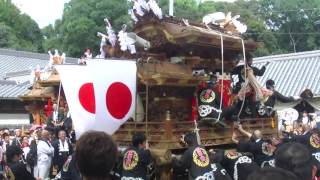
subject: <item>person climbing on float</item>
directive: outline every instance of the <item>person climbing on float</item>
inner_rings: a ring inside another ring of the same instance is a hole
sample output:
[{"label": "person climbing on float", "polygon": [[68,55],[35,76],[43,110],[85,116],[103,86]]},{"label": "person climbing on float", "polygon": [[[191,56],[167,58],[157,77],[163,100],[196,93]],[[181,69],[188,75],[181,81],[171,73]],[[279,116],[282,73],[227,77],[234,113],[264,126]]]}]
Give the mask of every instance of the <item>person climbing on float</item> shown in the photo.
[{"label": "person climbing on float", "polygon": [[205,82],[201,83],[197,91],[198,107],[199,120],[203,122],[205,121],[213,124],[218,123],[223,126],[225,126],[224,122],[222,122],[226,119],[227,120],[235,120],[235,116],[238,111],[238,106],[234,105],[232,105],[228,107],[222,107],[220,110],[220,104],[221,102],[220,95],[216,90],[215,86],[217,85],[217,77],[213,74],[209,82]]},{"label": "person climbing on float", "polygon": [[257,112],[256,107],[258,103],[259,102],[263,103],[267,100],[268,96],[272,96],[272,91],[269,90],[262,87],[259,83],[256,78],[256,76],[261,76],[265,73],[266,69],[270,62],[268,62],[260,69],[256,67],[252,66],[252,56],[249,52],[246,55],[245,65],[241,65],[236,67],[231,73],[232,75],[236,75],[237,76],[239,81],[236,84],[234,89],[234,93],[238,95],[239,100],[244,103],[240,103],[240,110],[244,109],[245,115],[250,117],[253,118],[257,117]]},{"label": "person climbing on float", "polygon": [[301,99],[297,96],[293,97],[287,97],[283,95],[279,92],[275,90],[275,82],[271,79],[270,79],[266,81],[266,88],[271,91],[273,92],[273,93],[264,104],[264,105],[260,103],[258,105],[258,112],[259,116],[265,117],[269,117],[273,116],[275,112],[273,109],[276,102],[279,101],[283,103],[287,103],[292,102],[296,100]]}]

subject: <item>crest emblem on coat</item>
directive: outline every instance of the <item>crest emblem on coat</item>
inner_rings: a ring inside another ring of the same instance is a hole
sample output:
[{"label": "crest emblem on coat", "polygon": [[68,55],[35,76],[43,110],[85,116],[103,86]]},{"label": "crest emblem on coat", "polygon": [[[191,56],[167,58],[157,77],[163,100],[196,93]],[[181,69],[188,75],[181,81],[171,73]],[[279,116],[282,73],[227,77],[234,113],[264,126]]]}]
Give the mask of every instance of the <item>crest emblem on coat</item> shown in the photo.
[{"label": "crest emblem on coat", "polygon": [[209,165],[209,157],[205,149],[198,147],[194,149],[193,154],[193,161],[197,166],[201,167],[205,167]]},{"label": "crest emblem on coat", "polygon": [[320,140],[319,135],[314,133],[314,135],[313,133],[310,137],[310,145],[315,148],[320,148]]},{"label": "crest emblem on coat", "polygon": [[270,146],[272,145],[266,142],[263,142],[262,145],[262,150],[263,154],[270,156],[273,154]]},{"label": "crest emblem on coat", "polygon": [[216,96],[214,91],[211,89],[208,89],[201,91],[200,96],[200,101],[204,103],[210,103],[214,101]]},{"label": "crest emblem on coat", "polygon": [[225,156],[229,159],[233,160],[236,159],[241,156],[241,153],[240,153],[233,151],[225,151]]},{"label": "crest emblem on coat", "polygon": [[126,170],[130,170],[134,169],[137,165],[139,160],[139,157],[136,151],[132,150],[130,150],[126,152],[124,156],[123,163],[123,168]]}]

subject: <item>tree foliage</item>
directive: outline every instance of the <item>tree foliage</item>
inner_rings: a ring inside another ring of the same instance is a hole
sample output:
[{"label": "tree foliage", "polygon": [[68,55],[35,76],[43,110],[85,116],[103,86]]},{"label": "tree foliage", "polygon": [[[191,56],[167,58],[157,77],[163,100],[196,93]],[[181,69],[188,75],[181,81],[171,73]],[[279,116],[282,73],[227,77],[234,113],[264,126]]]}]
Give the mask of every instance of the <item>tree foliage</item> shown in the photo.
[{"label": "tree foliage", "polygon": [[40,29],[35,21],[31,19],[28,15],[22,14],[20,12],[11,2],[10,0],[0,0],[0,47],[5,48],[12,48],[24,50],[35,51],[39,51],[37,52],[43,51],[42,45],[43,39]]},{"label": "tree foliage", "polygon": [[111,22],[113,26],[118,31],[123,24],[131,23],[128,14],[128,9],[127,0],[108,1],[94,0],[72,0],[65,5],[64,11],[62,19],[55,22],[55,26],[48,26],[43,29],[43,34],[47,37],[44,45],[45,49],[58,48],[64,51],[70,56],[79,57],[85,48],[89,48],[93,49],[97,53],[98,49],[99,51],[100,38],[96,35],[98,31],[102,32],[106,32],[105,27],[104,18],[108,18]]},{"label": "tree foliage", "polygon": [[318,0],[307,0],[303,1],[299,0],[290,0],[286,1],[272,0],[260,0],[260,12],[263,17],[267,27],[274,33],[279,45],[279,48],[286,52],[291,52],[304,51],[318,49],[320,45],[320,36],[318,27],[316,27],[315,22],[320,19],[320,4]]},{"label": "tree foliage", "polygon": [[[247,39],[252,39],[263,44],[255,53],[256,56],[304,51],[310,50],[319,49],[320,45],[320,37],[319,28],[313,23],[320,19],[320,5],[319,0],[243,0],[238,0],[233,3],[208,1],[199,4],[199,0],[174,0],[174,16],[200,22],[203,16],[207,14],[220,11],[225,13],[230,12],[234,15],[241,15],[240,21],[248,25],[248,31],[243,36]],[[66,2],[62,19],[56,21],[54,25],[50,25],[44,28],[40,31],[37,25],[29,16],[21,14],[19,10],[8,0],[0,0],[0,47],[5,47],[35,51],[41,51],[56,48],[64,51],[70,56],[79,57],[85,48],[89,47],[98,53],[100,40],[96,35],[97,31],[105,32],[104,18],[108,17],[117,32],[124,23],[132,27],[132,22],[128,14],[128,10],[131,5],[127,0],[109,0],[105,1],[97,0],[71,0],[68,4]],[[157,0],[164,14],[168,14],[168,6],[169,0]]]}]

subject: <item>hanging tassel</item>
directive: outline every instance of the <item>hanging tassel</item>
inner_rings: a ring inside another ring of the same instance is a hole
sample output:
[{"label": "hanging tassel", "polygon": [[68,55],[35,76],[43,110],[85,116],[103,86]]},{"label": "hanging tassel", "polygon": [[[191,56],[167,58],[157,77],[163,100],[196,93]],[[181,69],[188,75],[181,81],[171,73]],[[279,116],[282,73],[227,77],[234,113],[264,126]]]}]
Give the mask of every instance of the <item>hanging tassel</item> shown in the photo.
[{"label": "hanging tassel", "polygon": [[273,130],[275,127],[275,119],[273,117],[271,123]]}]

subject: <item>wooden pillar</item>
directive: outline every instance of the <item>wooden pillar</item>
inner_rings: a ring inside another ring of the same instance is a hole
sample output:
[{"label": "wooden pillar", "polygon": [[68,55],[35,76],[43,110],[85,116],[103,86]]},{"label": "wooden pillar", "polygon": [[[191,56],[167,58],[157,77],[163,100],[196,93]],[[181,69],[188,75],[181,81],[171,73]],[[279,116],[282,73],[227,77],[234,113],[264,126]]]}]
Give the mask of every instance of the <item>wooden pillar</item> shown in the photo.
[{"label": "wooden pillar", "polygon": [[167,110],[166,113],[166,117],[164,122],[165,132],[166,138],[167,140],[171,140],[173,137],[173,128],[172,123],[171,114],[169,110]]}]

